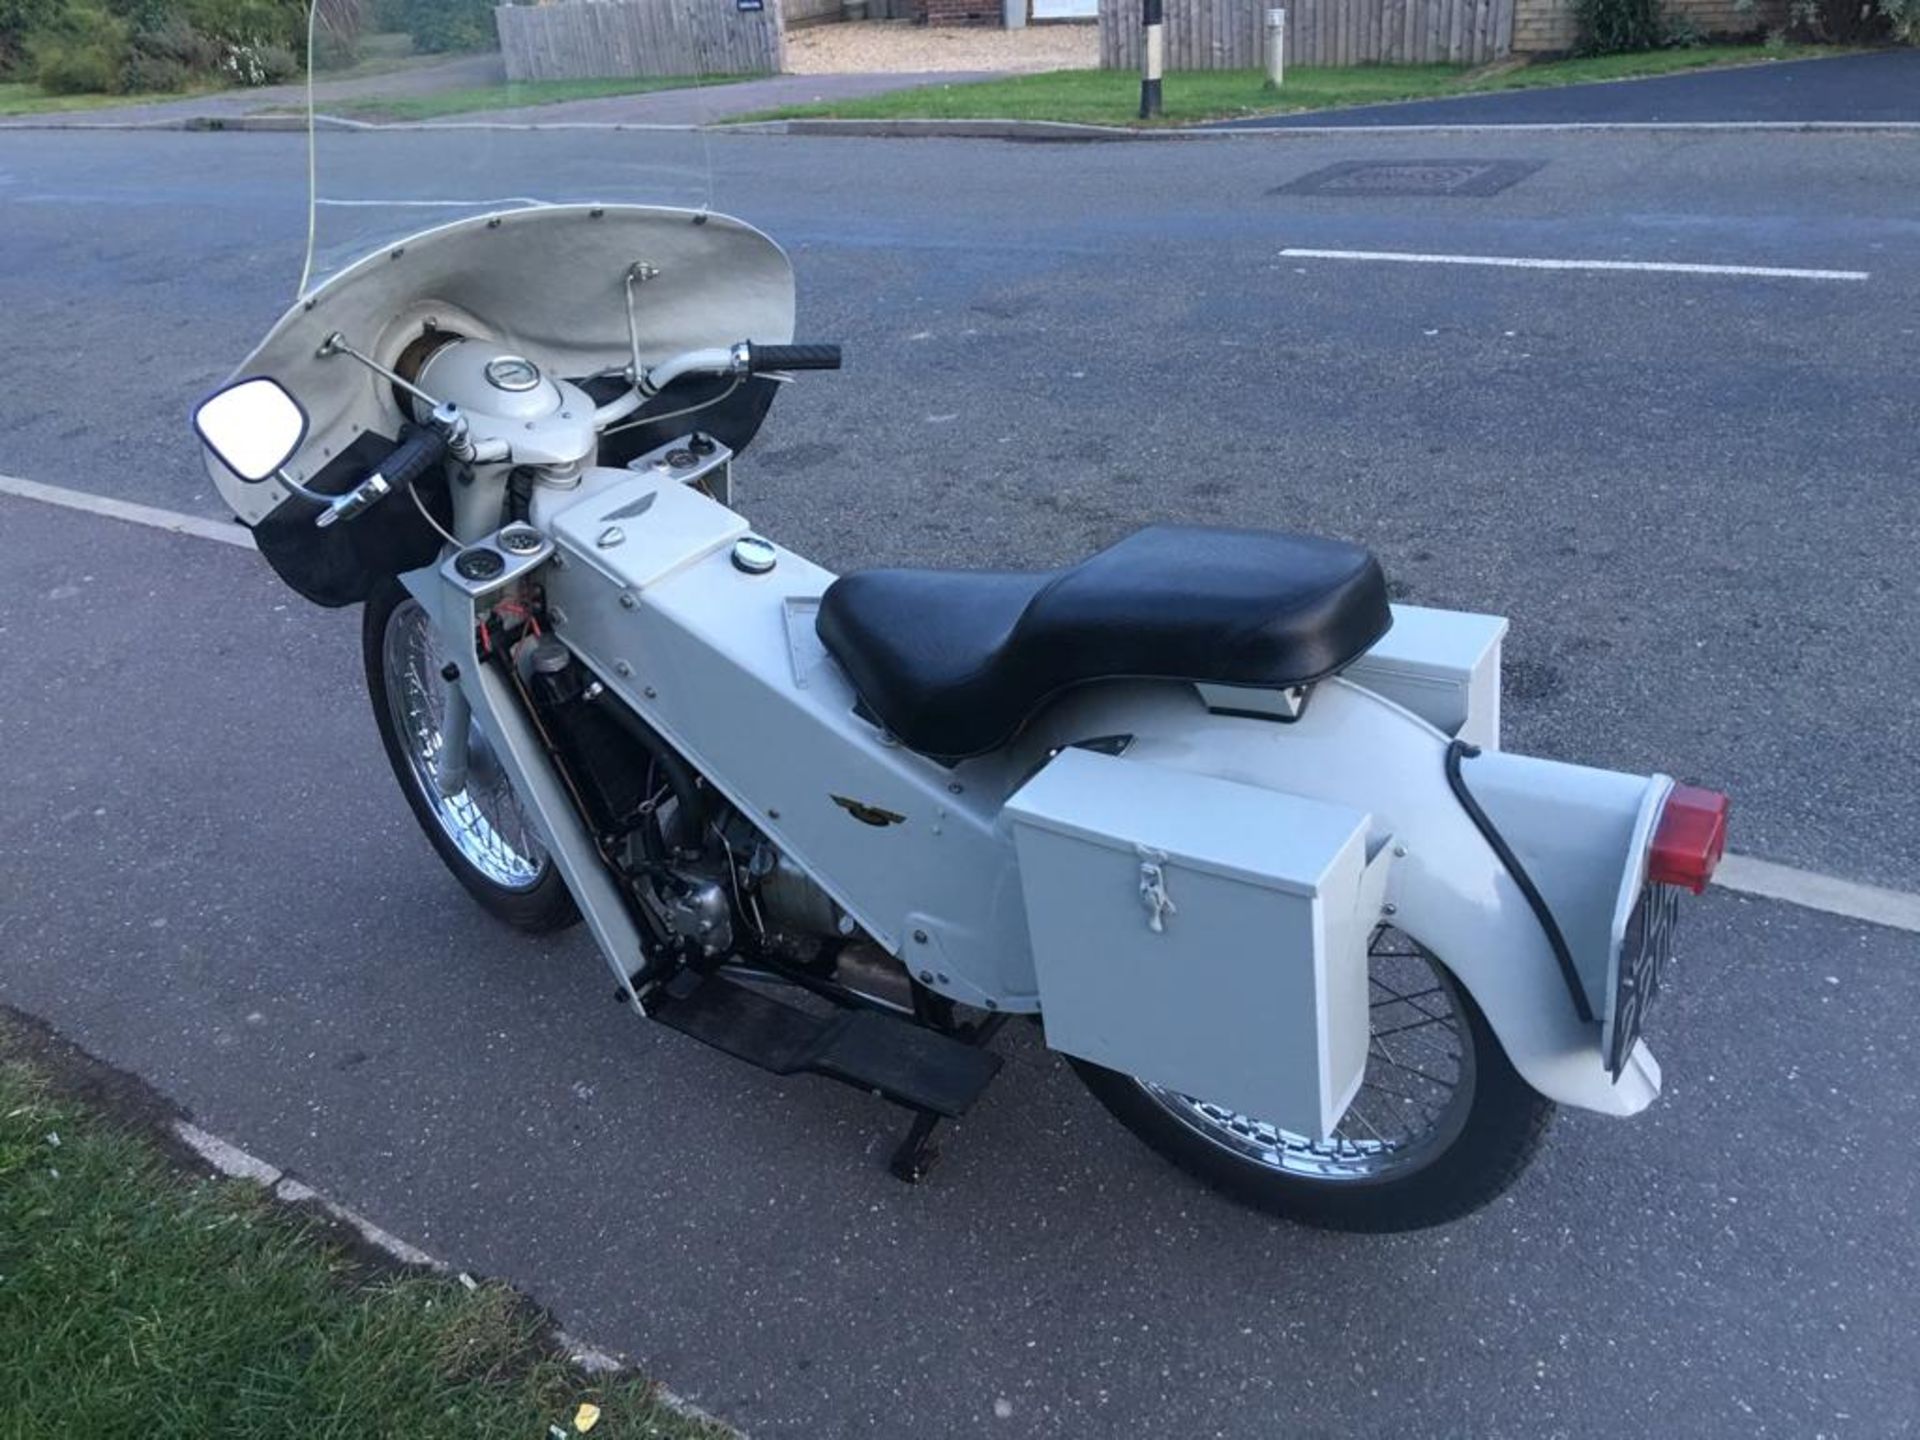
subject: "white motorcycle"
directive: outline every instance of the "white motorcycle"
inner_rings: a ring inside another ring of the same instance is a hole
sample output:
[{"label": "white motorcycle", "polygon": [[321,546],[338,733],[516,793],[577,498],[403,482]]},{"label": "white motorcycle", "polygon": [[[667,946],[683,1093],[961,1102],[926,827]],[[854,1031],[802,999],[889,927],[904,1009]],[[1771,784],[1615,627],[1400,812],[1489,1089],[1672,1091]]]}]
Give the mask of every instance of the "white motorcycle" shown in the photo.
[{"label": "white motorcycle", "polygon": [[990,1041],[1009,1017],[1032,1019],[1118,1120],[1176,1165],[1253,1205],[1308,1223],[1352,1230],[1414,1229],[1466,1214],[1508,1188],[1536,1150],[1556,1104],[1630,1116],[1657,1097],[1660,1071],[1639,1033],[1671,947],[1678,891],[1704,887],[1725,844],[1726,798],[1671,782],[1514,755],[1499,749],[1501,618],[1394,605],[1368,551],[1334,540],[1249,530],[1153,526],[1065,569],[1039,573],[872,569],[837,578],[760,534],[731,505],[731,472],[784,378],[841,363],[837,347],[793,344],[793,275],[782,251],[753,227],[699,207],[488,202],[370,253],[304,293],[194,422],[213,479],[285,582],[320,605],[363,604],[367,689],[396,778],[439,856],[482,906],[517,928],[546,932],[584,919],[632,1011],[773,1072],[821,1074],[881,1095],[913,1114],[892,1169],[917,1181],[932,1163],[935,1125],[967,1112],[1000,1068]]}]

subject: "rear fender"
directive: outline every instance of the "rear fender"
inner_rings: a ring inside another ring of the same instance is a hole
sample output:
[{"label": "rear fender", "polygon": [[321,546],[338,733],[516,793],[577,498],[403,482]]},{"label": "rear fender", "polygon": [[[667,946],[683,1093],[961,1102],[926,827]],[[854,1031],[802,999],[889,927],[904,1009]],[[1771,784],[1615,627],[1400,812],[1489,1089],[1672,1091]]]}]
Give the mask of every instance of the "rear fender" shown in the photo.
[{"label": "rear fender", "polygon": [[[1556,1102],[1615,1115],[1636,1114],[1659,1094],[1660,1069],[1644,1045],[1636,1045],[1617,1083],[1605,1067],[1600,1021],[1582,1020],[1543,927],[1520,889],[1450,789],[1444,765],[1450,737],[1391,701],[1343,680],[1319,685],[1300,718],[1288,723],[1210,713],[1186,686],[1116,687],[1093,690],[1057,708],[1045,725],[1058,744],[1090,735],[1131,734],[1130,758],[1341,804],[1370,814],[1369,844],[1395,847],[1385,898],[1391,922],[1440,957],[1481,1008],[1516,1068],[1537,1091]],[[1597,1016],[1605,1015],[1604,986],[1624,913],[1644,881],[1648,834],[1671,782],[1489,751],[1463,765],[1467,785],[1532,877],[1562,927]]]}]

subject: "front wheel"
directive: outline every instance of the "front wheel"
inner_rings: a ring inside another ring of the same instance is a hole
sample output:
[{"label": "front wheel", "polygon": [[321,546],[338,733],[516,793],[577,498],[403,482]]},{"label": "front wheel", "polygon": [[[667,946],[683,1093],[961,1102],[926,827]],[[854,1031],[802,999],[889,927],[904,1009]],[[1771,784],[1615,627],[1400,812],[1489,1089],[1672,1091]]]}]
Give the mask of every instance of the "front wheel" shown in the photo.
[{"label": "front wheel", "polygon": [[1141,1140],[1176,1165],[1244,1203],[1284,1218],[1335,1230],[1379,1232],[1413,1230],[1463,1217],[1501,1195],[1527,1167],[1543,1138],[1555,1109],[1515,1071],[1479,1008],[1436,957],[1398,931],[1381,926],[1369,946],[1370,1034],[1368,1060],[1361,1090],[1326,1143],[1287,1132],[1261,1120],[1076,1059],[1071,1062],[1096,1098]]},{"label": "front wheel", "polygon": [[446,706],[443,660],[428,613],[396,581],[388,581],[367,600],[363,614],[363,656],[368,690],[381,738],[396,778],[416,818],[444,864],[487,911],[524,932],[539,933],[565,928],[581,916],[536,828],[479,728],[469,720],[467,781],[463,789],[447,797],[437,785]]}]

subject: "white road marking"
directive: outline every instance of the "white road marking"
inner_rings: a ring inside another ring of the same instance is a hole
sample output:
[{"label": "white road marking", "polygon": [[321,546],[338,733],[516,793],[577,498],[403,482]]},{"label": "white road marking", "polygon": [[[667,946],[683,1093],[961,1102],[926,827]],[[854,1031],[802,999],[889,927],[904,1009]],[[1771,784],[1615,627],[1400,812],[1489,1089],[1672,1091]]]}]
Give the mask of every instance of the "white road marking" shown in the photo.
[{"label": "white road marking", "polygon": [[1864,281],[1870,278],[1867,271],[1691,263],[1439,254],[1299,248],[1281,249],[1282,258],[1318,259],[1543,270],[1655,273],[1768,278],[1819,281]]},{"label": "white road marking", "polygon": [[1728,854],[1723,860],[1712,883],[1737,893],[1787,902],[1801,907],[1920,935],[1920,895],[1846,880],[1739,854]]},{"label": "white road marking", "polygon": [[86,513],[105,516],[170,532],[250,549],[256,548],[250,531],[238,523],[224,522],[119,500],[82,491],[0,474],[0,494],[33,500]]},{"label": "white road marking", "polygon": [[[1738,854],[1726,855],[1713,883],[1732,892],[1782,901],[1817,911],[1920,934],[1920,894],[1867,885]],[[241,527],[0,474],[0,494],[7,494],[245,548],[254,548],[250,533]]]}]

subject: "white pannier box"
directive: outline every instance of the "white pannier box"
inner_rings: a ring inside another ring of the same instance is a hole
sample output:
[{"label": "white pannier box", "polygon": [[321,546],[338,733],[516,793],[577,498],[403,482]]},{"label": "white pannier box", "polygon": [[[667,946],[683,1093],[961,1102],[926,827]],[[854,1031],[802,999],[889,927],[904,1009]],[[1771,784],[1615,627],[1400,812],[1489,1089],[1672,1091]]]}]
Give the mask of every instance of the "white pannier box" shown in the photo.
[{"label": "white pannier box", "polygon": [[1014,834],[1048,1046],[1318,1140],[1326,1140],[1361,1084],[1368,1046],[1367,942],[1380,917],[1390,847],[1368,854],[1369,815],[1340,806],[1071,747],[1050,760],[1005,806]]}]

